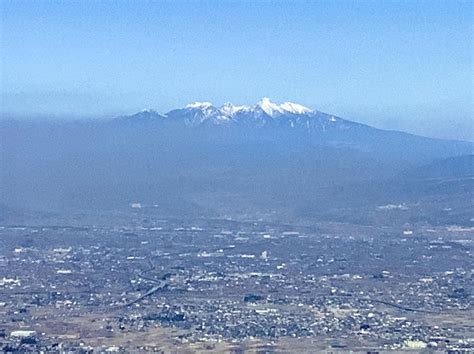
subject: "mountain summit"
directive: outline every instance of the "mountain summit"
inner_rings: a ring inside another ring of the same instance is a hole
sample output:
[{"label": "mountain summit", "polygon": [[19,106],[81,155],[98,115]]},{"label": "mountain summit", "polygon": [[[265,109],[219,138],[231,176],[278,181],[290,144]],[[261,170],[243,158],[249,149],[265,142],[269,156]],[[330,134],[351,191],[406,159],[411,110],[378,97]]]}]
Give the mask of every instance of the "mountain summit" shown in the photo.
[{"label": "mountain summit", "polygon": [[256,105],[234,105],[231,103],[227,103],[217,109],[211,102],[196,102],[186,105],[184,109],[202,112],[205,116],[211,113],[217,113],[229,119],[231,119],[240,113],[246,112],[247,113],[263,112],[270,117],[274,118],[286,114],[304,114],[311,113],[312,110],[299,104],[288,102],[279,105],[271,101],[268,97],[264,97]]},{"label": "mountain summit", "polygon": [[191,103],[180,109],[173,110],[167,113],[166,116],[174,118],[184,117],[185,122],[189,125],[198,125],[204,123],[212,123],[216,124],[227,123],[253,123],[259,125],[265,125],[269,119],[274,119],[288,115],[305,115],[314,112],[310,109],[296,103],[288,102],[279,105],[271,101],[268,97],[264,97],[259,102],[254,105],[235,105],[231,103],[227,103],[219,107],[215,107],[211,102],[197,102]]},{"label": "mountain summit", "polygon": [[182,108],[175,109],[163,115],[160,114],[153,110],[144,110],[134,115],[120,118],[130,121],[140,122],[161,121],[179,123],[183,123],[187,126],[214,125],[225,125],[229,124],[239,126],[253,127],[276,126],[288,127],[293,128],[302,127],[307,130],[311,130],[315,128],[322,129],[330,128],[330,126],[337,126],[336,122],[347,125],[348,121],[317,111],[296,103],[290,102],[286,102],[279,104],[272,102],[268,97],[264,97],[260,101],[253,105],[235,105],[231,103],[226,103],[218,108],[209,102],[194,102],[186,105]]},{"label": "mountain summit", "polygon": [[279,115],[286,114],[304,114],[311,113],[312,110],[299,104],[288,102],[278,105],[270,101],[269,97],[265,97],[257,103],[256,107],[261,109],[270,116],[274,117]]}]

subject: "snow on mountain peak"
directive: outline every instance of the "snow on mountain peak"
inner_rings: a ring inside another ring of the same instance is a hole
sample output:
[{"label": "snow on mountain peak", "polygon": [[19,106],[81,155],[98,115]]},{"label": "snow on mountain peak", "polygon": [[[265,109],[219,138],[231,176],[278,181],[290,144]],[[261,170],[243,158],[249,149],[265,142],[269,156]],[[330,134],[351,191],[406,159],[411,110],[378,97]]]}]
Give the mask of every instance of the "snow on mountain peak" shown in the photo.
[{"label": "snow on mountain peak", "polygon": [[290,102],[286,102],[282,104],[278,105],[278,104],[272,102],[268,97],[264,97],[257,103],[256,107],[260,108],[267,114],[272,117],[275,117],[286,113],[297,114],[306,114],[312,112],[312,110],[302,105]]},{"label": "snow on mountain peak", "polygon": [[269,97],[264,97],[257,103],[257,107],[261,109],[267,114],[272,117],[283,113],[283,109],[278,105],[270,101]]},{"label": "snow on mountain peak", "polygon": [[[239,124],[257,124],[264,125],[269,123],[273,119],[277,121],[288,119],[294,119],[294,116],[312,114],[312,110],[296,103],[286,102],[279,104],[273,102],[267,97],[263,97],[260,101],[253,105],[234,105],[230,103],[226,103],[218,108],[209,102],[195,102],[187,104],[184,108],[170,111],[164,116],[169,117],[185,117],[186,124],[193,125],[198,125],[205,122],[216,124],[226,123],[231,122]],[[294,123],[291,123],[292,128]]]},{"label": "snow on mountain peak", "polygon": [[267,97],[263,97],[258,103],[252,106],[240,105],[234,105],[230,103],[226,103],[219,108],[215,108],[210,102],[197,102],[191,103],[185,106],[186,109],[196,109],[201,110],[204,112],[210,112],[211,110],[218,114],[231,118],[237,113],[257,111],[262,111],[269,116],[273,118],[283,115],[287,113],[294,114],[305,114],[313,112],[312,110],[302,105],[290,102],[285,102],[279,105],[273,102]]},{"label": "snow on mountain peak", "polygon": [[195,102],[193,103],[187,104],[185,108],[197,108],[206,109],[212,107],[212,103],[208,102]]},{"label": "snow on mountain peak", "polygon": [[288,112],[296,114],[303,114],[312,112],[312,110],[306,107],[295,103],[290,102],[286,102],[282,104],[279,107],[285,111]]},{"label": "snow on mountain peak", "polygon": [[221,112],[226,115],[232,116],[237,112],[245,110],[249,108],[250,107],[246,106],[241,105],[241,106],[230,104],[232,103],[225,103],[220,109]]}]

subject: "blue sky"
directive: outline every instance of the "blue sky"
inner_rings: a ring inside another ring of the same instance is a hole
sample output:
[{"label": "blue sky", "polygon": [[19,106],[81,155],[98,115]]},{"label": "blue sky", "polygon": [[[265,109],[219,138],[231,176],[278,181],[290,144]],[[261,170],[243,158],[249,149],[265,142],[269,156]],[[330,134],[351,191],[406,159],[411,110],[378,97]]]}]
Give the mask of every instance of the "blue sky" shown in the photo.
[{"label": "blue sky", "polygon": [[171,1],[17,1],[2,0],[0,42],[1,76],[0,91],[2,116],[108,117],[149,108],[164,112],[192,101],[208,100],[218,105],[227,102],[250,105],[265,95],[278,102],[290,100],[317,109],[384,128],[405,130],[426,135],[473,140],[473,1]]}]

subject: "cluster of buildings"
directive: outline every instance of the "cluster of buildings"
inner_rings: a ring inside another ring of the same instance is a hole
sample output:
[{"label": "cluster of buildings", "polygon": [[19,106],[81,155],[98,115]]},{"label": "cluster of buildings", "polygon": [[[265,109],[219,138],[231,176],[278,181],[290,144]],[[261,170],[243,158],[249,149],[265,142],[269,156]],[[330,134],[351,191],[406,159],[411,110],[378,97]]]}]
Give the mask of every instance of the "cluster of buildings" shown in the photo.
[{"label": "cluster of buildings", "polygon": [[[235,346],[253,339],[277,349],[280,342],[295,339],[302,341],[323,343],[325,348],[400,349],[472,350],[474,346],[473,277],[473,247],[468,230],[455,231],[441,227],[412,227],[409,235],[403,229],[367,227],[348,224],[322,224],[311,227],[294,227],[260,221],[239,221],[215,219],[188,221],[140,219],[124,225],[80,226],[0,226],[0,350],[48,350],[115,351],[137,349],[140,336],[147,333],[147,343],[140,343],[141,348],[160,349],[165,342],[173,346],[191,346],[197,343],[228,343]],[[165,331],[161,339],[151,336],[157,331]]]}]

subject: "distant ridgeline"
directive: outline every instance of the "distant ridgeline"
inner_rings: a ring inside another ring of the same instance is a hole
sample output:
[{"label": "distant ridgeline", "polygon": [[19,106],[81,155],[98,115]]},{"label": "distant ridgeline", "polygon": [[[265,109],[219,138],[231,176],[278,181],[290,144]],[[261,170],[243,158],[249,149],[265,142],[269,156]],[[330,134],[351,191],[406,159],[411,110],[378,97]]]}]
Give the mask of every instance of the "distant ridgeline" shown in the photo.
[{"label": "distant ridgeline", "polygon": [[231,104],[215,107],[210,103],[193,103],[162,115],[152,110],[110,120],[58,121],[43,122],[25,121],[1,121],[2,176],[0,203],[6,207],[22,207],[52,210],[82,210],[128,208],[131,202],[158,206],[170,213],[182,212],[221,214],[237,210],[251,213],[276,210],[292,212],[298,210],[312,214],[354,205],[399,203],[403,197],[418,198],[420,193],[435,193],[436,188],[425,191],[419,188],[407,188],[406,183],[413,180],[471,175],[473,143],[428,138],[401,132],[382,130],[307,108],[295,103],[276,104],[265,98],[255,105],[237,106]]}]

